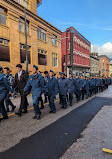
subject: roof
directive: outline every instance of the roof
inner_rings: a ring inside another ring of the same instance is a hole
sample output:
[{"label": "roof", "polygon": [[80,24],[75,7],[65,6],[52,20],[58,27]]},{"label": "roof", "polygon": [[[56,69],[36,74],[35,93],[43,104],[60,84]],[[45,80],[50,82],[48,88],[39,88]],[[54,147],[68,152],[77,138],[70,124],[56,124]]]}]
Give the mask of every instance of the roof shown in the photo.
[{"label": "roof", "polygon": [[110,62],[110,58],[105,55],[101,55],[98,57],[105,57],[109,59]]},{"label": "roof", "polygon": [[95,59],[99,61],[98,57],[92,56],[94,55],[90,55],[90,57]]}]

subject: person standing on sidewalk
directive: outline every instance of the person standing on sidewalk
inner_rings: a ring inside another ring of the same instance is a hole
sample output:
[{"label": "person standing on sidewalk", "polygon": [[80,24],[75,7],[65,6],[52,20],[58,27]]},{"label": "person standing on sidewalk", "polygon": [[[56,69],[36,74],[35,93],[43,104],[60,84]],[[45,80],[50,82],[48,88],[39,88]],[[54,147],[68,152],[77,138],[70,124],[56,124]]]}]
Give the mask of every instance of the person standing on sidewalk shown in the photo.
[{"label": "person standing on sidewalk", "polygon": [[28,90],[31,90],[33,100],[33,104],[35,115],[33,118],[34,119],[40,119],[41,117],[41,112],[39,106],[39,99],[41,95],[44,91],[44,82],[43,78],[38,72],[38,67],[39,66],[33,65],[33,69],[32,70],[33,74],[30,76],[24,89],[24,96]]},{"label": "person standing on sidewalk", "polygon": [[21,101],[20,106],[18,112],[15,113],[16,115],[21,116],[22,113],[27,113],[27,109],[28,103],[26,95],[23,94],[24,90],[24,86],[25,87],[29,76],[27,72],[22,69],[22,65],[21,64],[17,64],[16,66],[17,70],[17,74],[16,72],[14,81],[13,85],[13,89],[14,88],[20,93],[21,97]]},{"label": "person standing on sidewalk", "polygon": [[[9,83],[7,80],[6,76],[3,74],[3,69],[0,65],[0,111],[3,117],[3,119],[7,119],[8,117],[7,112],[4,105],[4,101],[6,97],[8,91],[10,91],[13,97],[14,93],[12,92],[14,92]],[[0,119],[1,121],[1,117]]]},{"label": "person standing on sidewalk", "polygon": [[[10,99],[11,94],[10,96],[9,92],[8,90],[7,95],[5,100],[7,112],[10,112],[9,107],[9,105],[12,107],[11,112],[15,112],[14,111],[16,107],[17,106],[14,106]],[[4,74],[5,74],[8,81],[11,87],[12,87],[12,85],[14,78],[12,75],[11,73],[10,75],[10,69],[7,67],[5,67],[4,70]]]}]

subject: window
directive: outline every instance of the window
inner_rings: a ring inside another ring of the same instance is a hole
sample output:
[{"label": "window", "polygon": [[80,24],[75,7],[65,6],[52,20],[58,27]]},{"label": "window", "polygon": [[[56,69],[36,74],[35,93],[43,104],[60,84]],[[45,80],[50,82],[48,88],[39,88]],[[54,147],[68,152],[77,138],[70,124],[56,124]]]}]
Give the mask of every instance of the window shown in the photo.
[{"label": "window", "polygon": [[52,53],[52,65],[53,67],[57,67],[58,65],[58,61],[57,54],[56,53]]},{"label": "window", "polygon": [[40,28],[41,27],[38,27],[37,32],[37,36],[40,40],[41,39],[46,42],[46,31],[45,30]]},{"label": "window", "polygon": [[[24,19],[20,17],[19,20],[19,31],[21,32],[25,32],[25,28]],[[29,23],[30,22],[26,21],[26,26],[27,34],[29,34]]]},{"label": "window", "polygon": [[57,45],[57,36],[52,35],[52,43],[53,45]]},{"label": "window", "polygon": [[[25,63],[26,59],[26,46],[24,44],[20,44],[20,55],[21,63]],[[28,60],[29,65],[30,63],[30,46],[27,46],[27,50]]]},{"label": "window", "polygon": [[47,63],[47,51],[46,51],[39,49],[38,50],[38,64],[41,65],[45,65],[46,67]]},{"label": "window", "polygon": [[18,3],[22,5],[22,0],[18,0]]},{"label": "window", "polygon": [[24,6],[24,7],[28,9],[28,4],[29,6],[28,1],[29,0],[18,0],[18,2],[19,4]]},{"label": "window", "polygon": [[5,26],[7,23],[7,10],[3,8],[0,6],[0,23],[4,24]]},{"label": "window", "polygon": [[9,47],[9,41],[5,39],[0,38],[0,61],[5,61],[10,62],[10,58]]}]

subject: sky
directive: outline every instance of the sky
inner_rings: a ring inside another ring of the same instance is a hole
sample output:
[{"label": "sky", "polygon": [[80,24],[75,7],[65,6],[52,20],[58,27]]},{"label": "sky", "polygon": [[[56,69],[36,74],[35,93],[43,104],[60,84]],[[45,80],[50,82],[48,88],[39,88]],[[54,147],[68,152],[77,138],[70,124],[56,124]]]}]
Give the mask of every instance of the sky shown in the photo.
[{"label": "sky", "polygon": [[37,10],[38,15],[62,31],[65,31],[68,27],[72,26],[77,30],[86,38],[91,42],[91,51],[99,52],[100,56],[101,54],[105,54],[109,57],[112,58],[112,0],[42,0],[42,4]]}]

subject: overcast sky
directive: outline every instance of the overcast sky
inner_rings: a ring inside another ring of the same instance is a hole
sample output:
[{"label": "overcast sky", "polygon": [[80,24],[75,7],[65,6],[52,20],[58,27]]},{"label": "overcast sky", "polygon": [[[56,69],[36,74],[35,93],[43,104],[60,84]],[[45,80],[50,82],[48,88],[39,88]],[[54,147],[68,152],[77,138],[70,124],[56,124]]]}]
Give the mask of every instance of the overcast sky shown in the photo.
[{"label": "overcast sky", "polygon": [[42,4],[38,9],[38,15],[40,16],[55,26],[62,31],[65,31],[68,27],[72,26],[76,29],[91,42],[92,46],[92,51],[98,52],[101,54],[105,54],[110,57],[112,58],[112,0],[42,0]]}]

